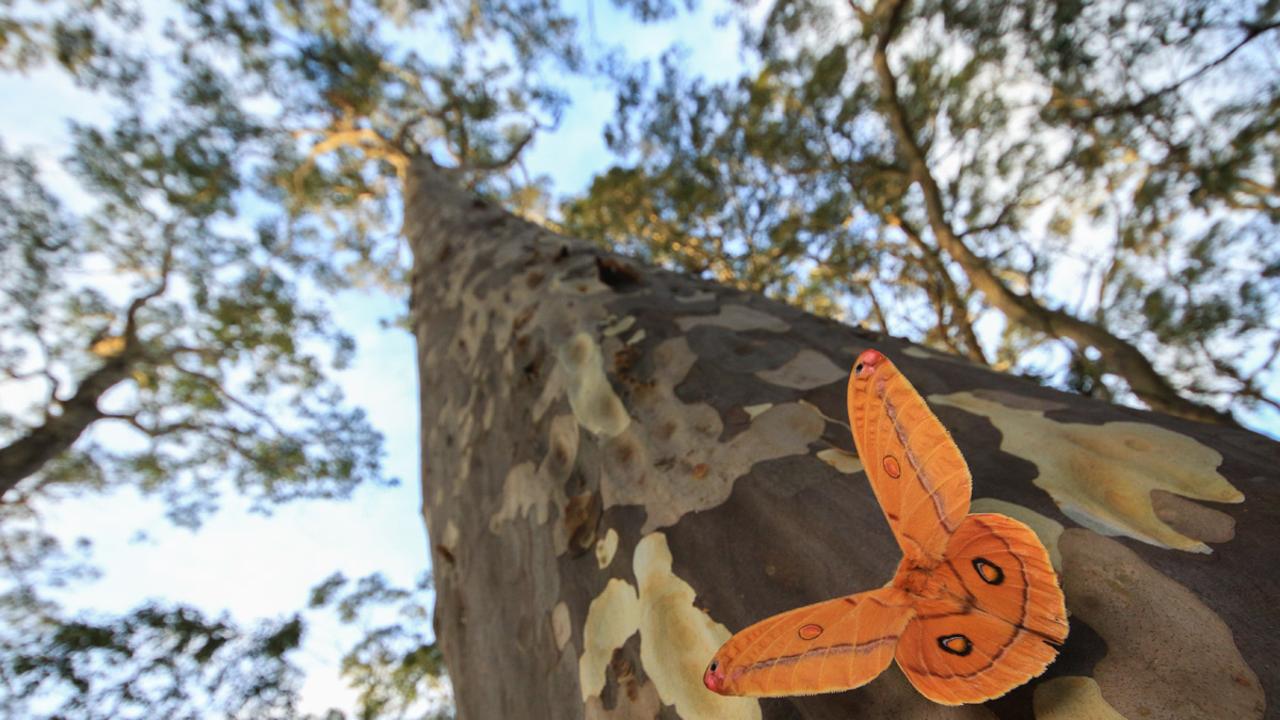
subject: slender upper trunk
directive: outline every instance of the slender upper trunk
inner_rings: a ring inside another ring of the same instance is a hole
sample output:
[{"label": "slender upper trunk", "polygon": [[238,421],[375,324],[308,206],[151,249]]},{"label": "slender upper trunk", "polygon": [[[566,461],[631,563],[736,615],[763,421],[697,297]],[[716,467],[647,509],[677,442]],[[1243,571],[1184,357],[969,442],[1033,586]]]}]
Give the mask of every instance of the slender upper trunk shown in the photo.
[{"label": "slender upper trunk", "polygon": [[[415,257],[412,308],[421,381],[424,512],[430,533],[437,594],[436,628],[463,718],[835,718],[1049,717],[1052,712],[1100,712],[1103,701],[1127,716],[1261,718],[1264,690],[1280,691],[1280,634],[1262,629],[1280,592],[1280,576],[1256,570],[1272,563],[1280,518],[1280,485],[1267,481],[1280,457],[1276,444],[1246,432],[1137,411],[1046,389],[890,338],[814,317],[757,296],[640,265],[528,224],[457,189],[427,160],[410,164],[404,227]],[[984,707],[945,708],[928,703],[892,667],[864,689],[835,695],[765,701],[721,699],[702,688],[701,673],[719,643],[733,632],[776,611],[884,584],[901,557],[853,453],[844,407],[846,372],[858,352],[873,345],[890,355],[953,432],[975,475],[974,510],[1006,512],[1030,521],[1050,548],[1064,584],[1073,628],[1060,658],[1044,677]],[[1185,498],[1237,503],[1245,504],[1205,506]]]}]

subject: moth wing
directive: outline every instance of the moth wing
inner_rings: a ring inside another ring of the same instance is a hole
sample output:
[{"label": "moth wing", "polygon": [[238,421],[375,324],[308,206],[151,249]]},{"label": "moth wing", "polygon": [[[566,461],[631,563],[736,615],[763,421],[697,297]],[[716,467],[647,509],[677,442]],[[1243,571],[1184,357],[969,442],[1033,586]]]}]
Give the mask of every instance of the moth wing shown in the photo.
[{"label": "moth wing", "polygon": [[767,618],[735,634],[718,650],[703,679],[710,689],[725,695],[770,696],[806,695],[847,690],[864,685],[880,674],[892,660],[895,646],[913,611],[905,594],[893,588],[887,587],[801,607]]},{"label": "moth wing", "polygon": [[915,688],[934,702],[949,705],[979,702],[999,697],[1042,673],[1054,659],[1068,632],[1064,598],[1046,551],[1030,527],[999,514],[976,514],[968,516],[950,539],[943,564],[933,570],[945,586],[968,600],[972,607],[960,614],[949,608],[922,603],[901,636],[894,657]]},{"label": "moth wing", "polygon": [[967,464],[952,437],[908,380],[879,351],[867,350],[859,356],[849,380],[847,401],[853,439],[871,486],[905,557],[916,567],[931,567],[941,562],[948,541],[968,513],[971,491],[971,477]]}]

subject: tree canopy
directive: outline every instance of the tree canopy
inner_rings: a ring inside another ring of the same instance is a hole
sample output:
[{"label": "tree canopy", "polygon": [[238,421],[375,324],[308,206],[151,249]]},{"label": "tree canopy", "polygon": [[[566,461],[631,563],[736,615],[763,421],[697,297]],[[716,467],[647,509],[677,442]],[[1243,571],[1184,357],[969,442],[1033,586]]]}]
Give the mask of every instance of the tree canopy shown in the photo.
[{"label": "tree canopy", "polygon": [[1280,408],[1271,389],[1280,339],[1277,323],[1277,151],[1276,7],[1257,3],[826,2],[795,0],[774,3],[762,28],[745,38],[751,57],[740,79],[711,84],[682,70],[678,53],[665,58],[656,77],[635,73],[619,90],[617,117],[607,134],[617,162],[564,210],[568,231],[641,252],[653,259],[851,319],[1001,368],[1028,372],[1080,392],[1138,402],[1169,413],[1213,422],[1234,422],[1232,412]]},{"label": "tree canopy", "polygon": [[[550,0],[469,3],[404,0],[189,0],[160,10],[123,0],[77,0],[0,6],[0,71],[19,74],[52,65],[101,98],[109,119],[73,118],[63,166],[74,187],[50,180],[27,149],[0,144],[0,490],[0,547],[9,576],[0,604],[18,634],[0,640],[9,703],[56,695],[70,712],[108,714],[121,703],[171,702],[175,717],[215,705],[231,716],[290,712],[302,619],[281,619],[251,631],[189,607],[145,605],[119,617],[68,617],[44,590],[92,571],[41,530],[40,507],[59,498],[129,486],[163,501],[175,522],[196,528],[231,491],[263,510],[297,498],[344,498],[362,484],[386,484],[381,437],[332,379],[352,357],[353,341],[333,325],[325,295],[342,286],[375,285],[404,298],[409,264],[399,233],[406,162],[427,155],[488,199],[574,234],[678,268],[1074,390],[1208,422],[1252,423],[1260,410],[1280,410],[1274,387],[1280,338],[1278,6],[1263,2],[952,2],[782,0],[762,8],[744,2],[725,11],[742,22],[741,77],[713,83],[686,66],[677,48],[650,66],[585,41],[582,17]],[[343,667],[361,689],[362,717],[403,716],[442,667],[424,623],[426,582],[411,592],[368,578],[351,595],[402,606],[405,621],[375,626]],[[604,134],[614,160],[583,193],[555,205],[548,171],[522,162],[529,148],[574,108],[562,81],[576,74],[617,89],[617,115]],[[614,0],[639,22],[669,21],[694,7],[664,0]],[[334,605],[337,578],[316,588],[315,611]],[[153,685],[134,687],[143,675],[190,683],[198,692]]]}]

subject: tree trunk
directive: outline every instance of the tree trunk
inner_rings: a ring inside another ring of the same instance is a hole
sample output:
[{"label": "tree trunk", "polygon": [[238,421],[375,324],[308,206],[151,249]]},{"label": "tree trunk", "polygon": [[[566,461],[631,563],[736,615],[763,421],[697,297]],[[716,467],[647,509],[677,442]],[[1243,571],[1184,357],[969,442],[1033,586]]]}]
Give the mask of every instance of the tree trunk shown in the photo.
[{"label": "tree trunk", "polygon": [[[1264,692],[1280,691],[1277,543],[1280,491],[1274,481],[1280,446],[1255,434],[1119,407],[1053,391],[894,339],[811,316],[776,302],[638,264],[514,218],[453,186],[429,161],[412,163],[406,189],[405,229],[415,257],[412,305],[421,382],[424,511],[431,538],[437,593],[436,629],[454,686],[460,718],[1076,718],[1259,718],[1265,714]],[[730,632],[790,607],[883,585],[901,557],[853,453],[844,405],[846,374],[857,353],[873,345],[887,354],[923,394],[960,445],[974,474],[974,511],[1001,511],[1030,523],[1048,546],[1065,588],[1072,629],[1061,655],[1044,676],[984,706],[944,708],[919,697],[895,666],[862,689],[833,695],[759,701],[721,698],[702,688],[700,674]]]}]

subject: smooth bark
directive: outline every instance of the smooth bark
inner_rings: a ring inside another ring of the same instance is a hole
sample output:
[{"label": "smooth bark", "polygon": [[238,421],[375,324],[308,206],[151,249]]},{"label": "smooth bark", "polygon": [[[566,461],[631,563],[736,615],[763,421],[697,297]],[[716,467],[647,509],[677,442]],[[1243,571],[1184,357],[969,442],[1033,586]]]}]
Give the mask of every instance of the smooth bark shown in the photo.
[{"label": "smooth bark", "polygon": [[[423,495],[437,588],[436,628],[463,718],[1005,718],[1103,716],[1103,703],[1126,717],[1264,717],[1267,695],[1280,690],[1280,636],[1273,619],[1280,576],[1258,570],[1274,565],[1280,502],[1274,476],[1279,446],[1253,433],[1124,408],[1051,390],[882,335],[811,316],[763,298],[652,268],[528,224],[454,187],[442,171],[420,158],[409,165],[405,231],[414,253],[412,310],[421,380]],[[893,666],[863,689],[833,695],[724,704],[701,686],[701,672],[715,647],[734,630],[793,606],[881,586],[901,557],[856,460],[844,413],[845,373],[858,352],[873,345],[892,357],[954,434],[974,473],[974,509],[999,510],[1033,522],[1058,563],[1073,627],[1059,659],[1043,677],[985,706],[946,708],[924,701]]]}]

